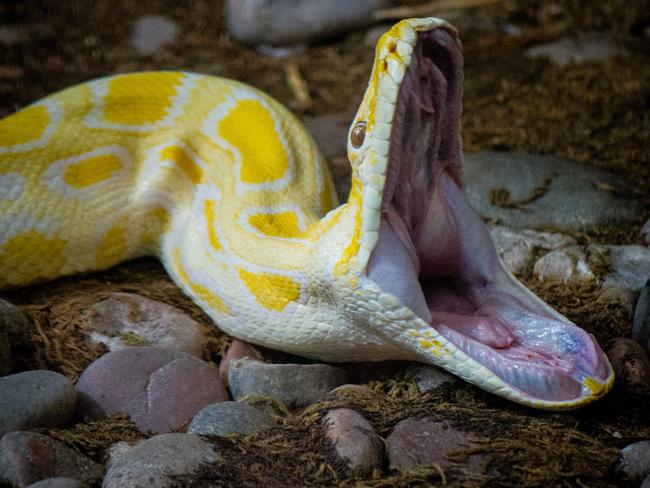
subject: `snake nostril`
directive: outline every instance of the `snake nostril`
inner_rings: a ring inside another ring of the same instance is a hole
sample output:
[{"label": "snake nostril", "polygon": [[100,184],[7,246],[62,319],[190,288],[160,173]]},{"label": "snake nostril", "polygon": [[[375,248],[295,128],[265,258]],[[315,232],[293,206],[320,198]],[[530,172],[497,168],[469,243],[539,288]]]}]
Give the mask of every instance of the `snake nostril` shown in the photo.
[{"label": "snake nostril", "polygon": [[364,121],[359,121],[353,128],[351,132],[351,136],[350,137],[353,148],[359,148],[362,146],[365,139],[365,135],[367,123]]}]

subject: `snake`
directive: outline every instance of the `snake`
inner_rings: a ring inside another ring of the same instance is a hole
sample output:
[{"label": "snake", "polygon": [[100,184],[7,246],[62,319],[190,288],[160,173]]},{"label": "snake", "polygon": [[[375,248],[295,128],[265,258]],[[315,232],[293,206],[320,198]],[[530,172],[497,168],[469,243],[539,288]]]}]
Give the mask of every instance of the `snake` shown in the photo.
[{"label": "snake", "polygon": [[40,100],[0,120],[0,291],[70,275],[105,269],[141,256],[158,256],[170,277],[226,333],[243,341],[325,362],[414,361],[437,366],[491,393],[536,409],[561,410],[581,407],[603,396],[612,386],[615,374],[595,338],[537,297],[505,269],[484,222],[465,197],[460,128],[463,68],[462,48],[456,29],[441,18],[420,18],[399,21],[379,38],[368,86],[347,135],[352,184],[347,201],[340,205],[325,159],[296,116],[270,96],[241,82],[189,72],[157,71],[113,75],[68,88]]}]

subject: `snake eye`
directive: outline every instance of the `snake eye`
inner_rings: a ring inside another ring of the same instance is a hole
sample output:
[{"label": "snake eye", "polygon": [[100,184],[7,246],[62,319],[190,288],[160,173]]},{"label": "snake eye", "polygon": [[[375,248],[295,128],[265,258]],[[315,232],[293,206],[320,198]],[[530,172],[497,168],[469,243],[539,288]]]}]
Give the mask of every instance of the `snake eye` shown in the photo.
[{"label": "snake eye", "polygon": [[361,147],[364,141],[365,137],[367,123],[364,121],[360,121],[352,129],[350,138],[353,147],[357,148]]}]

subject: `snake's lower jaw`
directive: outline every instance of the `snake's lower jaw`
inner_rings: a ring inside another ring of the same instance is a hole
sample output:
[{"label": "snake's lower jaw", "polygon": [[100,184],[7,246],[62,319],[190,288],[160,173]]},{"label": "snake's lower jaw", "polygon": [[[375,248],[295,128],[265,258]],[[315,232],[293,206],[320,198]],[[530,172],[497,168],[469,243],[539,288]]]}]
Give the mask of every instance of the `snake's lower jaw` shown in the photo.
[{"label": "snake's lower jaw", "polygon": [[366,269],[366,276],[421,319],[422,327],[414,331],[407,344],[419,357],[442,366],[485,389],[521,403],[547,409],[563,409],[579,407],[603,395],[612,386],[613,374],[608,360],[592,336],[555,311],[515,279],[502,265],[487,229],[462,192],[461,155],[459,139],[460,85],[462,57],[453,33],[445,28],[418,33],[411,61],[400,86],[389,144],[389,159],[379,236]]},{"label": "snake's lower jaw", "polygon": [[[431,361],[451,370],[483,388],[524,404],[551,409],[576,408],[594,400],[608,391],[613,381],[613,374],[609,362],[592,335],[586,332],[555,311],[521,284],[503,267],[487,229],[478,214],[473,210],[452,178],[444,173],[436,178],[437,186],[430,199],[426,217],[414,236],[393,206],[384,215],[380,229],[380,237],[369,262],[366,275],[378,284],[383,291],[391,293],[430,326],[431,335],[421,330],[410,346],[422,352],[423,337]],[[476,374],[477,363],[486,369],[482,374]],[[433,347],[430,343],[438,343],[440,347]],[[424,249],[423,242],[430,243]]]}]

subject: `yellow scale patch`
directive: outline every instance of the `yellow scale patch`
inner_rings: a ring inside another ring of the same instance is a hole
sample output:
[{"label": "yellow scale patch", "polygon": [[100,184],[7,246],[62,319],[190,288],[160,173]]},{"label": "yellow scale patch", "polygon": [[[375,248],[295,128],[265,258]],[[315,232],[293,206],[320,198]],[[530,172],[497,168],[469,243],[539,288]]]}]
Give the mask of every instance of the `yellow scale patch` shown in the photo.
[{"label": "yellow scale patch", "polygon": [[[30,276],[15,276],[22,282],[38,277],[51,278],[57,277],[65,263],[64,252],[66,241],[55,237],[49,238],[34,230],[27,230],[7,240],[0,253],[0,263],[3,263],[11,269],[29,270]],[[11,276],[7,279],[11,284]]]},{"label": "yellow scale patch", "polygon": [[164,208],[160,207],[151,210],[146,213],[143,219],[143,226],[140,239],[142,244],[146,246],[158,245],[160,239],[160,235],[168,230],[170,223],[170,217],[168,211]]},{"label": "yellow scale patch", "polygon": [[127,243],[126,232],[124,228],[116,226],[110,229],[101,240],[97,247],[96,254],[96,260],[98,268],[107,268],[116,264],[126,257],[127,249]]},{"label": "yellow scale patch", "polygon": [[173,72],[140,73],[138,77],[126,76],[118,76],[108,81],[108,92],[104,99],[104,120],[110,123],[129,125],[143,125],[158,122],[166,116],[176,94],[176,86],[181,83],[184,74]]},{"label": "yellow scale patch", "polygon": [[212,248],[216,251],[222,250],[222,246],[216,232],[215,224],[216,212],[216,201],[209,199],[205,203],[204,214],[206,221],[209,242]]},{"label": "yellow scale patch", "polygon": [[286,211],[275,213],[259,213],[250,215],[248,221],[251,226],[260,232],[266,235],[276,237],[285,237],[290,238],[299,236],[302,232],[300,228],[297,214],[294,212]]},{"label": "yellow scale patch", "polygon": [[190,288],[196,294],[200,300],[204,302],[212,309],[224,314],[229,313],[229,310],[221,298],[215,294],[206,287],[200,284],[192,282],[187,272],[183,267],[180,255],[180,251],[177,247],[172,250],[172,267],[183,284]]},{"label": "yellow scale patch", "polygon": [[241,158],[241,169],[240,178],[242,182],[257,184],[272,182],[283,177],[289,166],[288,155],[276,130],[273,115],[256,100],[245,100],[240,102],[219,122],[218,131],[220,137],[239,150]]},{"label": "yellow scale patch", "polygon": [[114,173],[122,169],[122,164],[120,160],[117,156],[110,154],[90,157],[80,162],[69,165],[66,169],[64,176],[64,181],[71,186],[78,189],[85,188],[106,180],[110,179]]},{"label": "yellow scale patch", "polygon": [[197,184],[201,182],[203,178],[203,170],[192,158],[187,151],[180,147],[176,146],[170,146],[163,148],[160,155],[163,160],[169,160],[174,162],[190,180],[193,184]]},{"label": "yellow scale patch", "polygon": [[301,284],[288,277],[266,273],[252,273],[238,267],[238,273],[250,291],[261,305],[270,310],[281,311],[290,303],[299,300],[301,289]]},{"label": "yellow scale patch", "polygon": [[30,106],[12,115],[0,120],[0,147],[9,147],[26,143],[40,138],[47,128],[50,119],[46,107],[42,106]]}]

